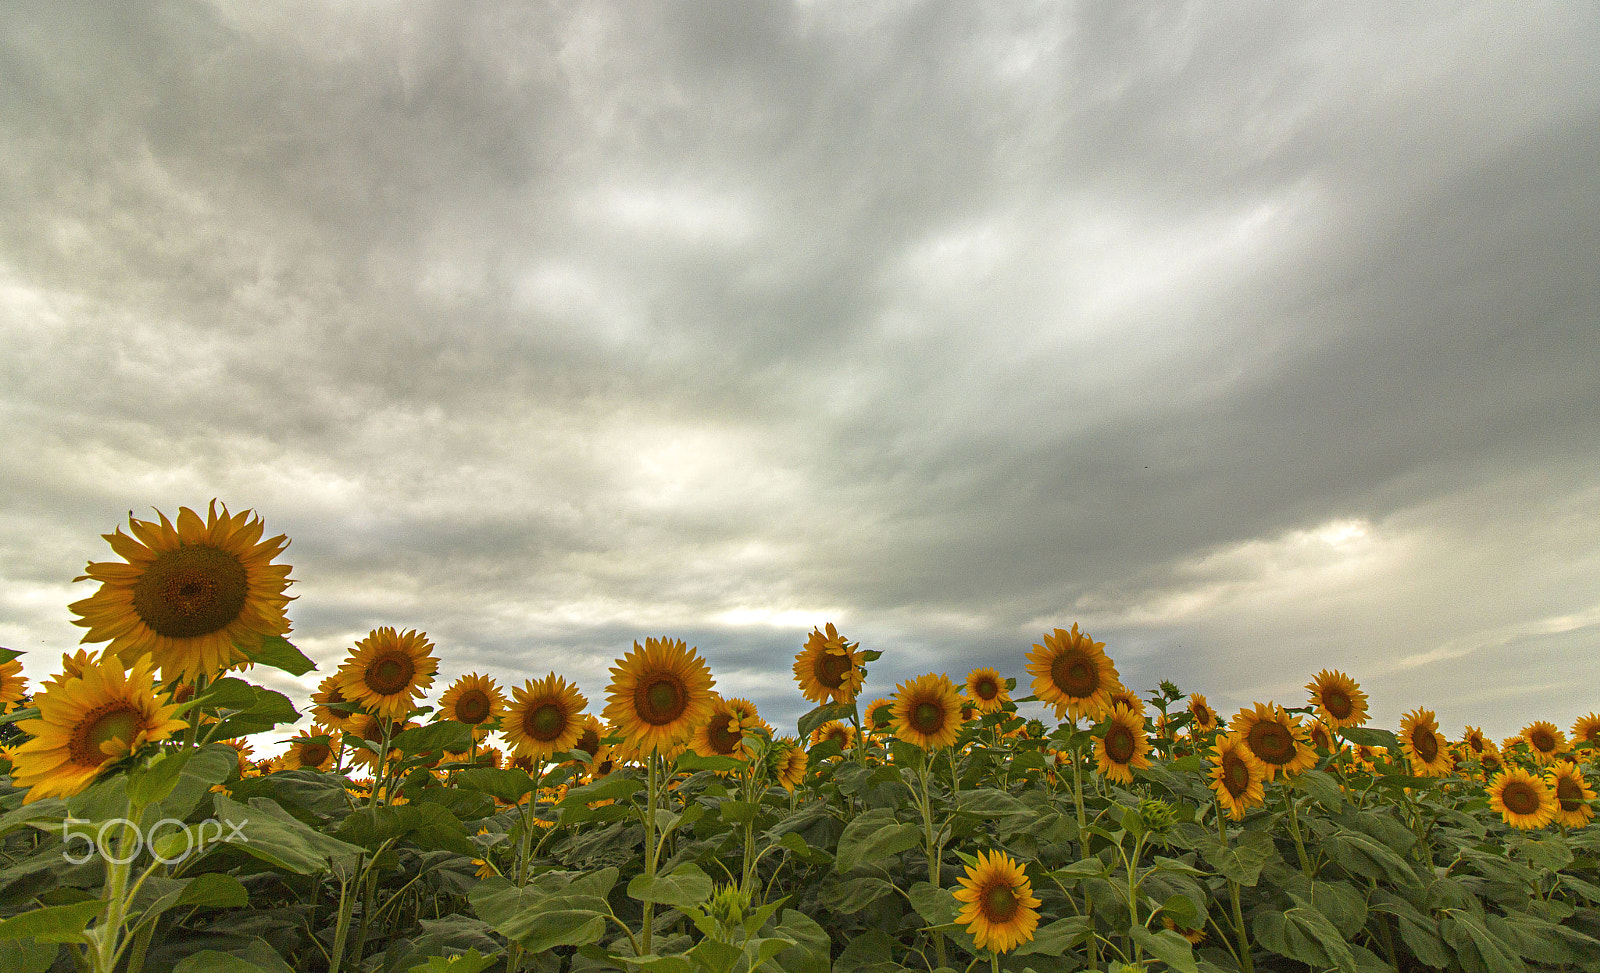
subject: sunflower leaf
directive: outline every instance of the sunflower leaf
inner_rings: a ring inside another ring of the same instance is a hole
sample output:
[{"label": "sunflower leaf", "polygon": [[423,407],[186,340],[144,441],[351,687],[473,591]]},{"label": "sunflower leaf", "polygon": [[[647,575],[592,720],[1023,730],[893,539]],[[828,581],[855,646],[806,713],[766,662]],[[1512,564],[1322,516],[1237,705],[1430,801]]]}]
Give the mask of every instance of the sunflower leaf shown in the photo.
[{"label": "sunflower leaf", "polygon": [[846,720],[856,715],[855,703],[825,703],[815,708],[799,718],[797,725],[799,737],[803,740],[809,738],[812,732],[824,724],[832,720]]},{"label": "sunflower leaf", "polygon": [[430,752],[466,752],[472,744],[472,728],[465,724],[447,720],[441,720],[403,731],[392,738],[391,746],[398,749],[407,757]]},{"label": "sunflower leaf", "polygon": [[316,669],[316,665],[287,640],[280,636],[273,635],[264,638],[259,648],[237,646],[253,663],[268,666],[299,676]]},{"label": "sunflower leaf", "polygon": [[873,861],[917,847],[923,840],[921,831],[915,824],[897,822],[893,809],[877,808],[859,815],[846,826],[837,843],[835,869],[843,875],[859,865]]},{"label": "sunflower leaf", "polygon": [[101,900],[94,900],[36,909],[0,922],[0,940],[29,939],[42,943],[80,943],[86,941],[84,930],[90,921],[100,916],[105,906]]},{"label": "sunflower leaf", "polygon": [[1165,929],[1158,932],[1152,932],[1141,926],[1133,926],[1131,930],[1134,940],[1137,944],[1177,973],[1200,973],[1192,953],[1192,945],[1179,933]]}]

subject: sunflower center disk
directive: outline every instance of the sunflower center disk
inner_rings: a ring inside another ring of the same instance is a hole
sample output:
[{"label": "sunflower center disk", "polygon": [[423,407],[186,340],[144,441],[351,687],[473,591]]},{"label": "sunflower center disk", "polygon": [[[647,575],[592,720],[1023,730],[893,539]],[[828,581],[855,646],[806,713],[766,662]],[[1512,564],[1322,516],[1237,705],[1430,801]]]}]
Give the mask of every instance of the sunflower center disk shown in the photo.
[{"label": "sunflower center disk", "polygon": [[925,735],[930,735],[939,731],[943,725],[943,713],[939,706],[931,702],[918,702],[913,709],[910,722],[913,728],[918,732]]},{"label": "sunflower center disk", "polygon": [[1554,739],[1548,732],[1541,729],[1535,731],[1530,735],[1530,739],[1535,749],[1543,753],[1551,753],[1556,749]]},{"label": "sunflower center disk", "polygon": [[1224,784],[1231,796],[1237,799],[1243,797],[1249,790],[1251,777],[1248,768],[1243,759],[1232,753],[1228,753],[1223,760],[1223,774]]},{"label": "sunflower center disk", "polygon": [[471,691],[462,695],[457,701],[456,708],[456,718],[458,722],[475,725],[486,721],[490,712],[490,701],[486,694],[480,691]]},{"label": "sunflower center disk", "polygon": [[398,655],[386,655],[379,659],[366,670],[366,680],[369,687],[377,694],[385,696],[396,695],[409,689],[415,673],[415,665],[408,656]]},{"label": "sunflower center disk", "polygon": [[1052,681],[1058,689],[1071,696],[1079,698],[1091,696],[1099,687],[1096,668],[1080,654],[1062,654],[1052,663],[1051,672]]},{"label": "sunflower center disk", "polygon": [[977,696],[985,701],[990,701],[996,698],[999,694],[998,686],[992,681],[985,679],[977,683],[975,688]]},{"label": "sunflower center disk", "polygon": [[531,711],[525,722],[525,728],[530,736],[542,742],[548,742],[560,736],[566,725],[566,718],[560,707],[553,703],[544,703]]},{"label": "sunflower center disk", "polygon": [[1563,812],[1576,812],[1581,805],[1582,795],[1580,787],[1569,778],[1563,777],[1558,780],[1556,790],[1558,799]]},{"label": "sunflower center disk", "polygon": [[115,704],[111,707],[92,712],[82,721],[69,747],[74,763],[86,765],[99,765],[109,758],[101,749],[101,745],[115,739],[126,745],[131,743],[142,726],[139,714],[124,704]]},{"label": "sunflower center disk", "polygon": [[1105,748],[1108,758],[1115,763],[1126,764],[1133,758],[1136,747],[1132,733],[1128,728],[1119,724],[1114,724],[1109,730],[1105,739]]},{"label": "sunflower center disk", "polygon": [[1353,703],[1347,695],[1336,689],[1324,689],[1322,695],[1323,706],[1331,715],[1338,719],[1343,720],[1349,717],[1353,710]]},{"label": "sunflower center disk", "polygon": [[1276,764],[1288,764],[1295,756],[1295,742],[1292,735],[1285,727],[1275,722],[1264,721],[1258,723],[1250,730],[1248,741],[1252,751],[1259,759]]},{"label": "sunflower center disk", "polygon": [[738,728],[737,719],[729,718],[723,721],[713,721],[707,736],[712,747],[719,755],[730,755],[737,751],[742,742],[742,730]]},{"label": "sunflower center disk", "polygon": [[1521,782],[1514,782],[1506,786],[1501,796],[1502,803],[1513,813],[1523,815],[1532,815],[1537,813],[1540,803],[1537,795],[1531,787]]},{"label": "sunflower center disk", "polygon": [[635,697],[636,707],[639,717],[645,722],[655,726],[670,724],[681,716],[687,705],[685,686],[672,676],[658,676],[646,683],[642,683]]},{"label": "sunflower center disk", "polygon": [[816,668],[817,681],[831,689],[836,689],[844,683],[845,677],[852,666],[847,656],[824,653],[818,662]]},{"label": "sunflower center disk", "polygon": [[600,745],[598,734],[591,728],[585,728],[574,747],[593,756],[598,754]]},{"label": "sunflower center disk", "polygon": [[133,609],[147,627],[157,634],[173,638],[193,638],[222,630],[237,620],[248,596],[248,574],[236,555],[214,547],[187,545],[163,554],[147,568],[132,589]]},{"label": "sunflower center disk", "polygon": [[1425,727],[1418,727],[1412,734],[1412,744],[1417,754],[1424,762],[1431,763],[1438,756],[1438,745],[1433,733]]},{"label": "sunflower center disk", "polygon": [[987,889],[982,898],[984,916],[990,923],[1006,923],[1014,917],[1018,909],[1017,897],[1009,886],[995,885]]},{"label": "sunflower center disk", "polygon": [[301,762],[310,766],[319,766],[331,756],[331,750],[327,745],[314,743],[305,745],[301,751]]}]

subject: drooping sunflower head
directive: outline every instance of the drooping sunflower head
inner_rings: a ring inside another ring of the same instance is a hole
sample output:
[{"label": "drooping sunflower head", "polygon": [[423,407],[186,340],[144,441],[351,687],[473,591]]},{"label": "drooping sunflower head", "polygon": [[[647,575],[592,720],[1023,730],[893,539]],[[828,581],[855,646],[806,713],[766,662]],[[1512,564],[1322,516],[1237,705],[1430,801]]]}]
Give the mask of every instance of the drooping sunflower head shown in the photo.
[{"label": "drooping sunflower head", "polygon": [[591,769],[595,759],[608,749],[602,741],[608,734],[604,725],[595,715],[586,713],[583,717],[578,738],[571,749],[581,751],[590,755]]},{"label": "drooping sunflower head", "polygon": [[1192,725],[1196,733],[1208,732],[1218,728],[1218,718],[1203,694],[1195,693],[1190,696],[1188,708],[1193,718]]},{"label": "drooping sunflower head", "polygon": [[1132,770],[1150,768],[1151,764],[1146,755],[1151,748],[1144,730],[1144,718],[1132,709],[1118,704],[1112,708],[1111,717],[1104,734],[1096,736],[1094,745],[1098,771],[1104,778],[1124,784],[1132,784]]},{"label": "drooping sunflower head", "polygon": [[1547,772],[1546,781],[1558,804],[1553,817],[1554,823],[1573,829],[1586,827],[1596,814],[1587,802],[1595,800],[1596,793],[1588,784],[1578,764],[1570,760],[1562,760],[1552,765]]},{"label": "drooping sunflower head", "polygon": [[965,695],[980,713],[986,714],[1002,710],[1006,702],[1010,701],[1006,680],[993,668],[985,667],[971,671],[967,677],[965,687]]},{"label": "drooping sunflower head", "polygon": [[582,715],[588,701],[578,691],[577,687],[551,671],[544,679],[525,681],[525,686],[512,689],[512,698],[501,721],[502,733],[518,754],[525,754],[541,760],[574,748],[587,724]]},{"label": "drooping sunflower head", "polygon": [[1032,894],[1031,883],[1021,865],[1004,852],[979,851],[978,864],[967,867],[965,876],[959,879],[960,888],[952,892],[954,898],[961,904],[956,921],[965,925],[978,947],[1000,955],[1034,939],[1039,917],[1038,907],[1043,903]]},{"label": "drooping sunflower head", "polygon": [[770,778],[778,782],[787,792],[792,793],[804,781],[808,762],[808,755],[794,738],[782,737],[775,740],[767,752],[768,772]]},{"label": "drooping sunflower head", "polygon": [[356,642],[353,651],[337,672],[337,685],[344,699],[358,704],[368,711],[390,720],[403,720],[433,681],[438,667],[438,660],[432,653],[433,646],[426,636],[413,630],[401,634],[389,626],[373,629],[367,638]]},{"label": "drooping sunflower head", "polygon": [[178,706],[156,695],[152,658],[142,657],[126,672],[117,656],[109,653],[78,676],[45,688],[33,697],[40,716],[16,724],[32,738],[15,748],[11,779],[16,786],[29,788],[24,804],[48,797],[69,797],[87,788],[106,766],[151,742],[162,740],[189,725],[173,716]]},{"label": "drooping sunflower head", "polygon": [[1363,725],[1368,719],[1367,696],[1350,676],[1340,671],[1323,669],[1305,687],[1310,693],[1310,704],[1316,708],[1317,715],[1334,729]]},{"label": "drooping sunflower head", "polygon": [[120,531],[104,536],[122,562],[89,562],[85,574],[76,579],[101,582],[96,593],[69,606],[76,624],[89,629],[82,642],[108,642],[126,665],[142,655],[151,655],[164,680],[212,677],[246,660],[266,637],[286,635],[290,628],[286,615],[289,566],[270,563],[288,543],[283,535],[262,541],[263,523],[249,510],[232,516],[213,499],[204,522],[191,508],[181,508],[175,525],[158,511],[159,523],[128,518],[133,537]]},{"label": "drooping sunflower head", "polygon": [[23,673],[21,660],[14,658],[0,664],[0,714],[7,712],[13,704],[27,696],[27,680]]},{"label": "drooping sunflower head", "polygon": [[961,725],[960,700],[954,685],[943,673],[924,675],[898,685],[892,710],[895,734],[901,740],[927,750],[939,749],[955,743]]},{"label": "drooping sunflower head", "polygon": [[1524,728],[1520,738],[1525,741],[1534,760],[1543,765],[1552,765],[1561,753],[1567,749],[1565,734],[1552,723],[1545,721],[1535,721]]},{"label": "drooping sunflower head", "polygon": [[1520,767],[1513,767],[1495,776],[1487,788],[1490,807],[1500,814],[1507,825],[1522,830],[1542,828],[1550,824],[1559,808],[1559,804],[1554,793],[1543,778],[1539,777]]},{"label": "drooping sunflower head", "polygon": [[1116,669],[1104,652],[1104,643],[1095,642],[1075,624],[1070,632],[1059,628],[1044,636],[1043,644],[1035,644],[1027,657],[1027,671],[1034,676],[1033,691],[1038,698],[1055,706],[1057,720],[1068,714],[1075,720],[1084,717],[1100,719],[1111,706],[1111,695],[1123,689]]},{"label": "drooping sunflower head", "polygon": [[742,760],[750,757],[750,751],[745,731],[758,729],[761,724],[754,705],[744,698],[726,699],[714,693],[710,717],[696,727],[690,743],[691,750],[703,756],[724,756]]},{"label": "drooping sunflower head", "polygon": [[686,743],[695,728],[710,715],[714,681],[708,668],[697,652],[679,640],[648,638],[642,647],[637,643],[611,670],[613,678],[607,689],[608,703],[602,715],[619,728],[631,751],[643,756],[653,752],[664,752]]},{"label": "drooping sunflower head", "polygon": [[1230,732],[1240,734],[1250,751],[1264,767],[1266,780],[1273,781],[1280,772],[1287,777],[1301,772],[1315,765],[1316,755],[1300,722],[1280,706],[1274,703],[1255,703],[1253,709],[1241,709],[1229,724]]},{"label": "drooping sunflower head", "polygon": [[1399,735],[1402,745],[1402,749],[1410,763],[1413,775],[1423,777],[1442,777],[1448,775],[1454,766],[1445,739],[1438,731],[1434,712],[1419,707],[1403,716]]},{"label": "drooping sunflower head", "polygon": [[1577,719],[1571,729],[1574,746],[1588,743],[1591,747],[1600,748],[1600,714],[1592,712]]},{"label": "drooping sunflower head", "polygon": [[827,623],[825,632],[814,629],[794,661],[793,671],[805,698],[813,702],[849,703],[860,691],[864,678],[858,653],[859,643],[851,643],[840,636],[832,623]]},{"label": "drooping sunflower head", "polygon": [[480,741],[486,737],[493,725],[504,713],[506,702],[494,679],[475,673],[459,677],[441,696],[439,702],[441,718],[472,726],[474,738]]},{"label": "drooping sunflower head", "polygon": [[1463,747],[1476,759],[1480,759],[1485,752],[1495,749],[1494,743],[1486,737],[1481,728],[1466,726],[1464,730],[1464,734],[1461,742]]},{"label": "drooping sunflower head", "polygon": [[1267,778],[1267,771],[1248,746],[1242,734],[1236,732],[1222,735],[1211,748],[1211,786],[1223,808],[1232,820],[1238,821],[1243,819],[1248,808],[1265,804],[1264,783]]}]

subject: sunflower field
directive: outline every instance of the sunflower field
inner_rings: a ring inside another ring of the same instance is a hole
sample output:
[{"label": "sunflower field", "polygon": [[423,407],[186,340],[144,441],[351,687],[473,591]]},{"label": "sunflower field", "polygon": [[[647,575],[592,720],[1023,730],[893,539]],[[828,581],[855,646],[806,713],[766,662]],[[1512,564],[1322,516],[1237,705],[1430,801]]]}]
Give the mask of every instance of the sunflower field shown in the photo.
[{"label": "sunflower field", "polygon": [[[1069,973],[1073,971],[1600,971],[1600,838],[1590,826],[1600,715],[1584,716],[1567,732],[1543,720],[1498,743],[1472,727],[1446,738],[1431,710],[1413,709],[1393,731],[1368,725],[1366,694],[1342,671],[1315,673],[1299,706],[1261,701],[1227,719],[1169,682],[1141,695],[1126,688],[1104,646],[1076,627],[1052,630],[1018,658],[1018,676],[978,668],[959,682],[931,672],[863,703],[872,652],[827,625],[810,633],[792,664],[799,692],[814,706],[787,735],[765,722],[749,700],[720,697],[707,662],[680,640],[648,637],[616,659],[604,700],[590,700],[555,672],[506,692],[482,674],[441,677],[441,659],[423,632],[377,627],[302,701],[251,681],[265,667],[304,677],[316,668],[289,640],[285,537],[265,538],[261,519],[213,505],[105,535],[120,560],[91,563],[83,579],[100,587],[69,608],[98,651],[63,655],[58,673],[29,688],[14,650],[0,655],[0,972],[68,971],[694,973]],[[256,753],[276,728],[297,725],[306,709],[315,720],[276,754]],[[1054,713],[1053,724],[1017,715],[1031,701]]]}]

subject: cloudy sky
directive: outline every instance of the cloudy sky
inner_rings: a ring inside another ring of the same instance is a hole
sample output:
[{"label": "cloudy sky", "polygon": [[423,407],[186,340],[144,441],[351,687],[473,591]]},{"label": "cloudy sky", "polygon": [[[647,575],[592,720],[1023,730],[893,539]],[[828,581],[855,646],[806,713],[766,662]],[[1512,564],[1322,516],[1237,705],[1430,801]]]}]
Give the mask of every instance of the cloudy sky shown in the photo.
[{"label": "cloudy sky", "polygon": [[[992,665],[1027,684],[1023,655],[1049,629],[1081,624],[1141,691],[1167,677],[1229,714],[1255,699],[1298,704],[1319,668],[1344,669],[1369,692],[1378,724],[1427,705],[1452,736],[1469,722],[1502,737],[1541,717],[1566,727],[1600,701],[1600,32],[1595,3],[978,3],[726,0],[674,3],[395,2],[68,4],[11,0],[0,23],[0,632],[40,678],[81,635],[65,606],[94,589],[73,581],[120,523],[218,499],[291,537],[293,637],[327,671],[374,625],[424,629],[439,647],[442,682],[474,669],[512,685],[557,670],[601,703],[609,665],[637,639],[668,634],[700,647],[724,690],[790,727],[803,708],[788,668],[809,630],[828,621],[885,657],[870,670],[870,696],[916,674]],[[265,678],[302,699],[314,679]]]}]

